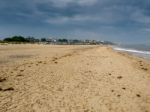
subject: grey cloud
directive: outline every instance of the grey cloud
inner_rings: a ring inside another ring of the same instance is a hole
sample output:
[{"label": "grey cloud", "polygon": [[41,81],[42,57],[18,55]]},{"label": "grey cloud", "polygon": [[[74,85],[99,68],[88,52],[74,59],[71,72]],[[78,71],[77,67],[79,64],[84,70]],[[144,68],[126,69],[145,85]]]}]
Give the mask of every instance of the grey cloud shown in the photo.
[{"label": "grey cloud", "polygon": [[[72,32],[76,31],[80,36],[83,31],[84,35],[88,35],[98,38],[98,35],[102,35],[106,38],[113,38],[117,35],[123,35],[129,32],[135,32],[141,29],[150,28],[150,0],[0,0],[0,18],[1,28],[7,25],[13,25],[17,30],[18,26],[34,28],[37,27],[41,28],[41,31],[44,31],[45,29],[50,30],[50,33],[55,33],[59,30],[59,34],[66,32],[66,34],[73,34]],[[92,32],[89,35],[88,32]],[[108,31],[110,35],[107,34]],[[80,30],[80,33],[77,32]],[[130,35],[130,33],[127,34]]]}]

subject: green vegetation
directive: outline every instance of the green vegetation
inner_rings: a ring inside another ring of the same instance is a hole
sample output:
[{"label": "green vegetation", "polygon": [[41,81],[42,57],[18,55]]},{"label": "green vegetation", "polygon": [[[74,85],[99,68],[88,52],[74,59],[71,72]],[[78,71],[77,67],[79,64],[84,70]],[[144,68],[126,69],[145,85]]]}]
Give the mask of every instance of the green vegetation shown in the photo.
[{"label": "green vegetation", "polygon": [[27,39],[21,36],[14,36],[12,37],[6,38],[2,41],[7,42],[29,42]]},{"label": "green vegetation", "polygon": [[58,42],[67,43],[68,43],[68,40],[66,39],[58,39]]},{"label": "green vegetation", "polygon": [[4,40],[0,40],[1,45],[2,44],[5,43],[3,44],[7,43],[5,44],[9,43],[13,44],[28,43],[38,43],[49,44],[68,45],[97,45],[101,44],[106,45],[114,45],[114,43],[107,41],[103,41],[89,40],[85,40],[69,39],[61,38],[63,39],[59,38],[61,39],[55,39],[45,38],[37,39],[33,37],[27,36],[29,37],[17,36],[11,36],[13,37],[9,37],[2,39]]},{"label": "green vegetation", "polygon": [[41,42],[46,42],[46,38],[41,38]]},{"label": "green vegetation", "polygon": [[35,39],[34,37],[28,37],[26,38],[22,36],[11,36],[13,37],[9,37],[2,39],[4,40],[0,40],[0,43],[32,43],[39,42],[39,39]]}]

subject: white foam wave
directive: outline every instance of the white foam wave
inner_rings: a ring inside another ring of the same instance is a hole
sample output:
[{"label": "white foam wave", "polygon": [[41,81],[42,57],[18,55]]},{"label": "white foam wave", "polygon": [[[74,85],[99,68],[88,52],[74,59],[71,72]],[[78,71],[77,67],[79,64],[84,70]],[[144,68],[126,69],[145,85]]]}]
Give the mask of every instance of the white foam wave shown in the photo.
[{"label": "white foam wave", "polygon": [[114,49],[120,51],[124,51],[134,53],[138,53],[143,54],[150,55],[150,52],[148,51],[143,51],[131,49],[127,49],[123,48],[114,47]]}]

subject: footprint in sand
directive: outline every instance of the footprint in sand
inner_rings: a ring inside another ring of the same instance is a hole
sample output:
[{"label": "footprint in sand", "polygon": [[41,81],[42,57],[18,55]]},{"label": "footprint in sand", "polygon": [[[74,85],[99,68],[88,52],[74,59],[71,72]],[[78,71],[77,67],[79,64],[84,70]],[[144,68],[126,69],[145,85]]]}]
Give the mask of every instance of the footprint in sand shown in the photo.
[{"label": "footprint in sand", "polygon": [[12,87],[8,87],[10,88],[2,89],[0,86],[0,91],[14,91],[14,88]]},{"label": "footprint in sand", "polygon": [[52,61],[55,61],[59,58],[56,57],[54,57]]},{"label": "footprint in sand", "polygon": [[18,76],[19,77],[24,75],[20,74],[16,76]]},{"label": "footprint in sand", "polygon": [[56,61],[53,63],[57,64],[59,62]]},{"label": "footprint in sand", "polygon": [[55,57],[53,58],[56,60],[59,58]]},{"label": "footprint in sand", "polygon": [[111,73],[107,74],[111,76],[112,74]]},{"label": "footprint in sand", "polygon": [[111,92],[114,92],[114,90],[111,90]]},{"label": "footprint in sand", "polygon": [[47,64],[45,61],[43,64]]},{"label": "footprint in sand", "polygon": [[42,61],[38,61],[38,63],[42,63]]},{"label": "footprint in sand", "polygon": [[23,72],[25,70],[20,70],[20,72]]},{"label": "footprint in sand", "polygon": [[117,95],[117,97],[121,97],[121,95]]},{"label": "footprint in sand", "polygon": [[147,71],[148,69],[143,67],[142,69],[141,67],[142,70]]},{"label": "footprint in sand", "polygon": [[141,67],[144,65],[140,64]]},{"label": "footprint in sand", "polygon": [[86,71],[83,73],[92,73],[92,71],[88,70],[90,71]]},{"label": "footprint in sand", "polygon": [[141,97],[141,95],[140,94],[136,94],[137,97]]},{"label": "footprint in sand", "polygon": [[145,68],[142,61],[139,61],[139,63],[142,68],[141,67],[142,70],[147,71],[148,69],[149,68]]},{"label": "footprint in sand", "polygon": [[0,82],[2,82],[6,81],[6,78],[0,78]]},{"label": "footprint in sand", "polygon": [[3,91],[13,91],[15,89],[12,87],[8,87],[10,88],[3,89]]},{"label": "footprint in sand", "polygon": [[121,89],[126,90],[126,88],[124,87]]},{"label": "footprint in sand", "polygon": [[119,79],[120,79],[124,78],[121,76],[116,77]]}]

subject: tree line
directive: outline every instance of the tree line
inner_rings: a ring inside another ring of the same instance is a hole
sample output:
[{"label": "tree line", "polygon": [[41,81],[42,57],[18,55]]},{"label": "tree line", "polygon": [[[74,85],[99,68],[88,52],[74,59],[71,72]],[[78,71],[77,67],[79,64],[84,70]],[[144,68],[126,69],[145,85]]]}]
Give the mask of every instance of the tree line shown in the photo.
[{"label": "tree line", "polygon": [[35,37],[30,37],[16,36],[11,36],[13,37],[8,37],[3,39],[3,42],[22,42],[26,43],[31,42],[38,42],[40,40],[38,39],[33,38]]},{"label": "tree line", "polygon": [[92,45],[101,44],[110,45],[114,45],[114,43],[107,41],[105,41],[101,42],[103,41],[88,40],[75,40],[61,39],[49,39],[45,38],[37,39],[33,37],[28,36],[30,37],[16,36],[11,36],[13,37],[9,37],[2,39],[4,40],[0,40],[0,43],[37,43],[42,42],[50,44],[77,44],[90,45],[88,44]]},{"label": "tree line", "polygon": [[[33,37],[29,37],[17,36],[11,36],[13,37],[9,37],[5,38],[2,40],[0,42],[18,42],[18,43],[20,42],[24,43],[28,43],[41,42],[47,42],[48,41],[47,38],[45,38],[37,39]],[[66,43],[69,41],[66,39],[57,39],[57,42],[64,43],[62,42]]]}]

